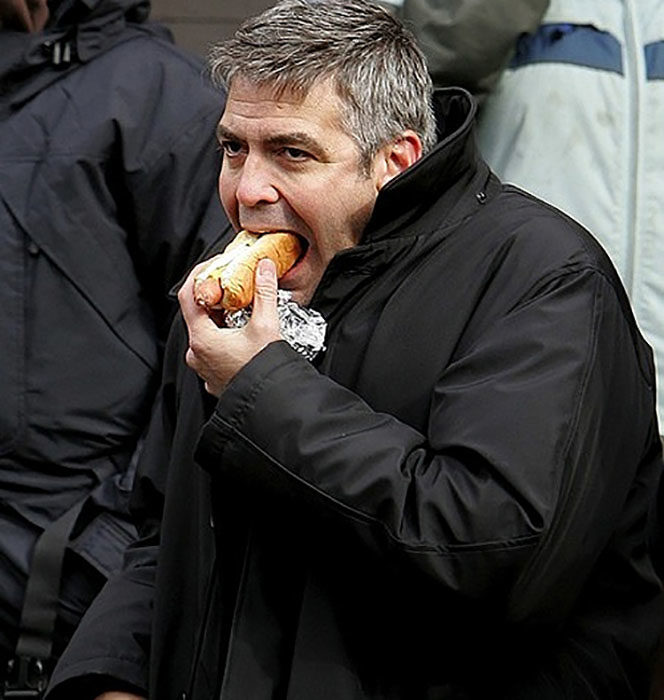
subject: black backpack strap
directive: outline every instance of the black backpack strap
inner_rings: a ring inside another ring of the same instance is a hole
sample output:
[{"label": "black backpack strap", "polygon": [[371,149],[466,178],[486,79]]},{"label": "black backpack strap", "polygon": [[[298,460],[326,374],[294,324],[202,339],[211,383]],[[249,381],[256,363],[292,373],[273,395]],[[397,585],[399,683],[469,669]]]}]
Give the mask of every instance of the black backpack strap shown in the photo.
[{"label": "black backpack strap", "polygon": [[59,595],[64,556],[69,539],[84,502],[80,500],[47,528],[37,540],[32,559],[30,576],[28,580],[20,624],[20,634],[16,648],[17,655],[46,659],[50,658],[53,642],[53,632],[59,606]]},{"label": "black backpack strap", "polygon": [[[88,499],[87,494],[57,519],[48,525],[37,540],[33,552],[19,626],[19,633],[14,657],[8,660],[2,700],[25,700],[41,698],[47,686],[51,668],[55,627],[58,614],[64,557],[70,538],[82,509]],[[94,470],[99,484],[118,470],[114,462]]]},{"label": "black backpack strap", "polygon": [[86,499],[82,499],[46,528],[37,541],[34,549],[21,617],[15,655],[8,663],[3,700],[40,698],[45,690],[49,675],[48,662],[51,656],[55,626],[59,605],[59,597],[64,557],[71,533]]}]

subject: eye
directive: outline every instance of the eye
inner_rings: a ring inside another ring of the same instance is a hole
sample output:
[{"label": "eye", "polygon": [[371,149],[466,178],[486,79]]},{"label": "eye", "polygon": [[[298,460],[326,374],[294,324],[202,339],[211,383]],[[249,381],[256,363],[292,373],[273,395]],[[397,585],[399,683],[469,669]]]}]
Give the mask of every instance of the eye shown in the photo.
[{"label": "eye", "polygon": [[221,147],[225,156],[234,157],[239,155],[243,152],[243,148],[242,144],[238,141],[230,140],[221,140]]},{"label": "eye", "polygon": [[288,160],[295,161],[303,161],[312,158],[312,155],[306,151],[296,147],[285,147],[282,149],[282,153]]}]

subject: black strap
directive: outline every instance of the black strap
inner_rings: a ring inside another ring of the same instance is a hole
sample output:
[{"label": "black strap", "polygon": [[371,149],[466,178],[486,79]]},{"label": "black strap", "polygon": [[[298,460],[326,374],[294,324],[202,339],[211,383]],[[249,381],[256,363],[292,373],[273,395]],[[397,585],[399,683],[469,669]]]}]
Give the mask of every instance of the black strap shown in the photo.
[{"label": "black strap", "polygon": [[47,686],[49,674],[49,664],[53,643],[56,619],[59,607],[59,597],[64,557],[70,535],[86,499],[82,499],[46,528],[37,541],[33,553],[21,616],[15,656],[7,661],[6,677],[0,689],[0,698],[7,700],[40,700]]},{"label": "black strap", "polygon": [[[38,699],[42,697],[47,685],[57,617],[64,559],[71,534],[83,507],[88,500],[87,494],[56,520],[49,524],[37,540],[32,556],[19,627],[19,634],[14,657],[9,659],[4,684],[0,684],[0,698],[7,700]],[[114,463],[108,463],[103,468],[94,470],[99,484],[118,470]]]},{"label": "black strap", "polygon": [[46,528],[37,541],[34,550],[23,606],[16,649],[16,656],[37,659],[48,659],[51,655],[56,618],[58,613],[61,576],[65,551],[72,531],[85,500],[82,499]]},{"label": "black strap", "polygon": [[[41,660],[50,660],[54,638],[55,625],[59,608],[59,600],[64,558],[71,534],[83,507],[88,500],[88,494],[72,506],[56,520],[49,524],[37,540],[32,556],[19,627],[19,635],[15,651],[16,659]],[[109,462],[100,467],[93,469],[98,485],[118,470],[116,462]]]}]

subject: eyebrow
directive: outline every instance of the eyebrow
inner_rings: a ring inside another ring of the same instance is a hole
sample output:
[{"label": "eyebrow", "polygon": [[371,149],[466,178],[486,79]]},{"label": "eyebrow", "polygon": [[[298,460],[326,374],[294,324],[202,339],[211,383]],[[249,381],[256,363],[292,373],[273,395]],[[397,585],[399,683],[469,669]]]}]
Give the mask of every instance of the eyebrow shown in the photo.
[{"label": "eyebrow", "polygon": [[223,140],[240,141],[242,140],[232,132],[220,124],[217,124],[216,130],[216,134],[217,140],[221,143]]},{"label": "eyebrow", "polygon": [[[303,149],[312,153],[318,157],[324,159],[329,158],[330,154],[321,143],[305,132],[295,131],[271,136],[265,139],[265,144],[271,148],[289,146]],[[217,139],[221,142],[224,140],[236,141],[244,144],[244,140],[219,123],[216,130]]]}]

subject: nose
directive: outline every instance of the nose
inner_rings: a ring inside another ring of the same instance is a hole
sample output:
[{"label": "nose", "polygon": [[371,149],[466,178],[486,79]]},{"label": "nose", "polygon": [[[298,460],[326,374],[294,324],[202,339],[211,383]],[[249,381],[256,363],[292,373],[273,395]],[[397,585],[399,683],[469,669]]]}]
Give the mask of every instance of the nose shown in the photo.
[{"label": "nose", "polygon": [[245,160],[238,176],[235,195],[238,202],[241,206],[250,207],[277,202],[279,198],[279,193],[272,179],[270,169],[263,159],[249,155]]}]

